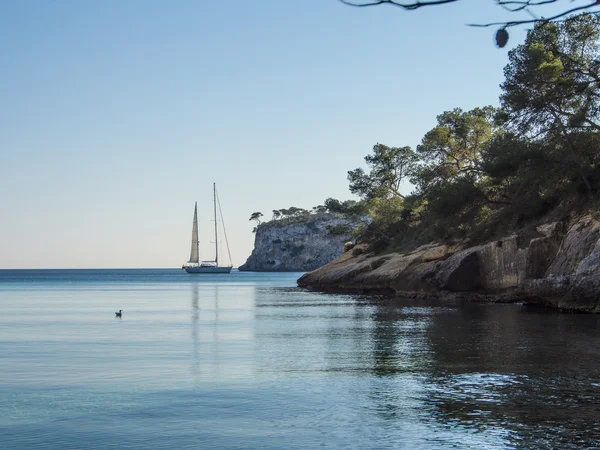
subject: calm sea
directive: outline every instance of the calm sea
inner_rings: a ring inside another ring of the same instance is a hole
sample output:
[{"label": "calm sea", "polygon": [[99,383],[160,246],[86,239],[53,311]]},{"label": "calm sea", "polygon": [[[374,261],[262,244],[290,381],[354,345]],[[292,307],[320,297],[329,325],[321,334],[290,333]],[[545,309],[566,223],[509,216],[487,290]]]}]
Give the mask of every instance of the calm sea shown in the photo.
[{"label": "calm sea", "polygon": [[[384,298],[312,293],[296,288],[297,273],[267,274],[234,272],[230,275],[190,275],[180,270],[0,270],[0,449],[235,449],[392,448],[399,449],[474,448],[599,448],[600,440],[600,316],[572,315],[517,305],[442,304]],[[115,318],[114,311],[123,309],[123,318]]]}]

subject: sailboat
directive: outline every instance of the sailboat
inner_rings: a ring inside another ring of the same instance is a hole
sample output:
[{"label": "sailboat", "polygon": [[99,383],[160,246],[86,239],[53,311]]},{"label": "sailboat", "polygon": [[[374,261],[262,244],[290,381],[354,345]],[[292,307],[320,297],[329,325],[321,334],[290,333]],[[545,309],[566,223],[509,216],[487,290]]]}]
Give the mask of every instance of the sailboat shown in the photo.
[{"label": "sailboat", "polygon": [[[214,221],[215,255],[215,259],[210,261],[199,261],[199,254],[198,228],[197,215],[197,201],[195,205],[194,212],[192,235],[191,252],[189,260],[181,267],[189,273],[228,274],[232,271],[232,265],[224,266],[219,265],[218,237],[217,202],[216,184],[213,182],[213,199]],[[224,227],[223,228],[225,239],[230,261],[231,259],[226,233]],[[219,203],[219,212],[222,220],[222,215]]]}]

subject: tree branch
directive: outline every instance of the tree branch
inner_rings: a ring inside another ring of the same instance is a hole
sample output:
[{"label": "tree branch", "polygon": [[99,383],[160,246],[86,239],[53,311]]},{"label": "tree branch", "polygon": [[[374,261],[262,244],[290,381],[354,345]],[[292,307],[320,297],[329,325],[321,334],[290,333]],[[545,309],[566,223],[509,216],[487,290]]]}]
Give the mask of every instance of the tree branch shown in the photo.
[{"label": "tree branch", "polygon": [[[515,26],[541,22],[562,21],[569,20],[569,15],[596,7],[600,7],[600,0],[593,0],[591,3],[575,7],[547,18],[543,17],[539,18],[534,16],[529,8],[557,3],[560,0],[495,0],[497,5],[511,12],[516,12],[525,11],[532,15],[532,19],[519,20],[481,24],[468,24],[469,26],[480,27],[500,26],[502,29]],[[363,1],[339,0],[342,4],[355,7],[367,7],[387,4],[407,10],[415,10],[427,6],[434,6],[458,2],[459,0],[367,0]],[[600,11],[589,13],[592,14],[600,14]]]},{"label": "tree branch", "polygon": [[558,0],[545,0],[535,1],[529,0],[525,1],[507,0],[497,0],[497,3],[506,10],[512,12],[516,12],[520,11],[525,10],[529,7],[555,3]]},{"label": "tree branch", "polygon": [[459,1],[460,0],[440,0],[420,1],[418,0],[411,3],[405,3],[399,2],[395,0],[376,0],[371,2],[365,3],[354,3],[347,0],[339,0],[343,3],[350,6],[358,7],[362,7],[375,6],[383,4],[387,4],[399,7],[408,10],[414,10],[424,6],[430,6],[451,3]]},{"label": "tree branch", "polygon": [[[537,18],[526,20],[522,20],[503,22],[499,22],[483,24],[468,24],[468,26],[479,27],[501,26],[504,28],[520,25],[529,24],[540,22],[551,22],[577,12],[586,10],[595,7],[600,6],[600,0],[594,0],[592,3],[572,8],[568,10],[547,18]],[[552,3],[558,0],[550,0],[544,3]],[[589,14],[600,14],[600,10],[596,12],[592,12]],[[564,20],[570,20],[567,16]]]}]

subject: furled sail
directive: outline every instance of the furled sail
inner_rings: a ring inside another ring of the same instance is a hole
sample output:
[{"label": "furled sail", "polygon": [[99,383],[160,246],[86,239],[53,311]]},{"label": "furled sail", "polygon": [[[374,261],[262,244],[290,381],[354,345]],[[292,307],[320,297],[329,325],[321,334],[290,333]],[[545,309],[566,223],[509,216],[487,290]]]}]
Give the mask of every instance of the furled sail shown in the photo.
[{"label": "furled sail", "polygon": [[190,256],[189,263],[199,263],[199,250],[198,235],[197,212],[197,201],[195,205],[193,224],[192,235],[191,252]]}]

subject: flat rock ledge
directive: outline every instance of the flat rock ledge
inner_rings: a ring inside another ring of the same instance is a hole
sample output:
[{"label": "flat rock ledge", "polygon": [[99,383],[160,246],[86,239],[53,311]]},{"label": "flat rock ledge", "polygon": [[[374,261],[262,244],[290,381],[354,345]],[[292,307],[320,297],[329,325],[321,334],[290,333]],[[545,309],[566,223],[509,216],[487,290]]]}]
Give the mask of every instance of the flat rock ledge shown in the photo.
[{"label": "flat rock ledge", "polygon": [[438,297],[444,299],[461,299],[486,302],[519,302],[542,305],[572,312],[600,312],[600,221],[594,216],[588,215],[569,222],[556,222],[538,226],[535,233],[526,236],[517,234],[478,246],[469,246],[465,243],[453,245],[429,244],[404,254],[392,253],[376,256],[361,253],[366,249],[359,245],[327,264],[302,276],[298,281],[299,287],[328,292],[340,292],[386,294],[414,297]]}]

